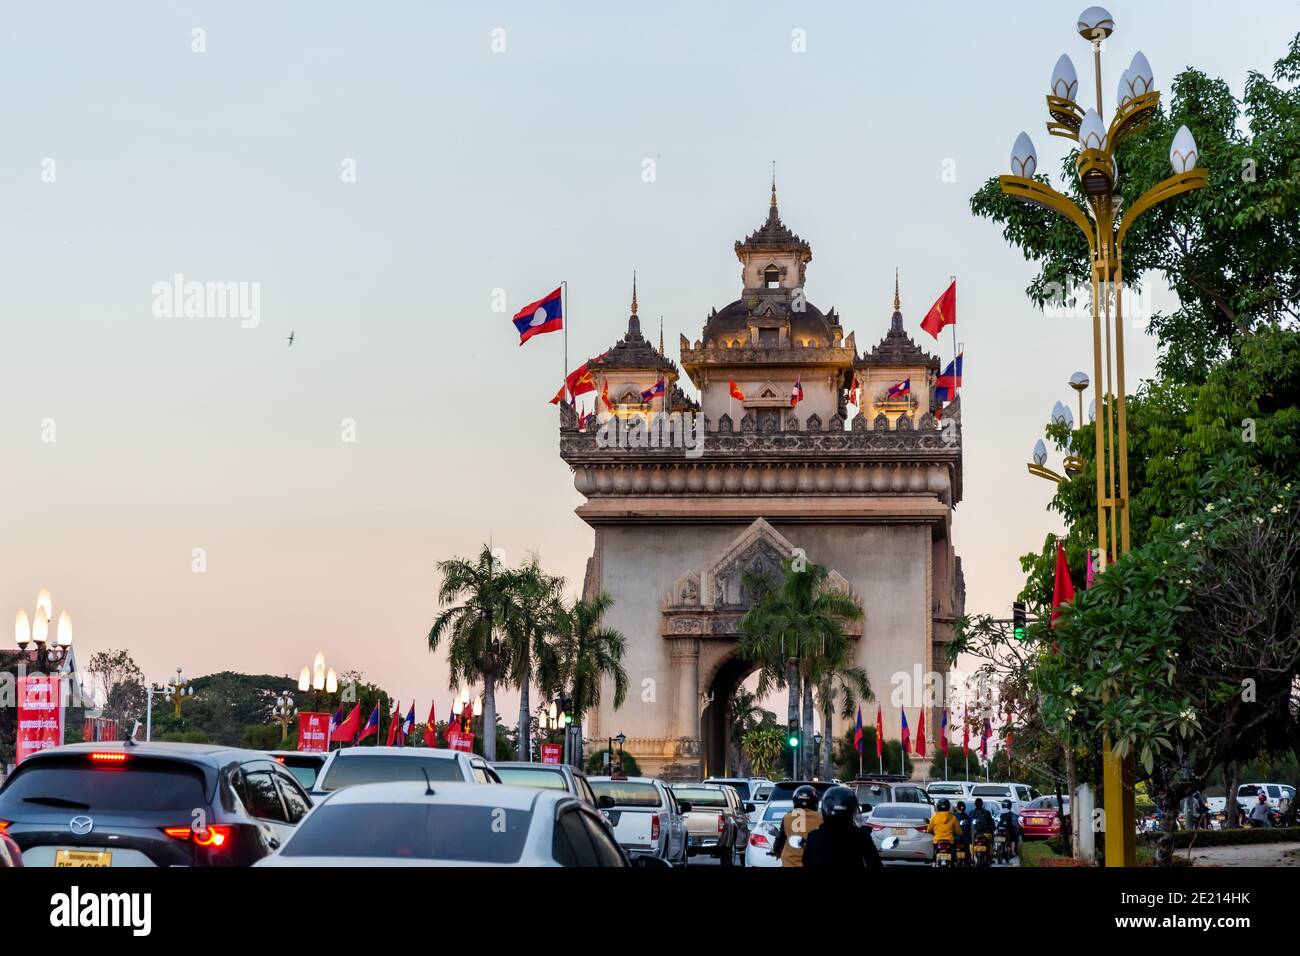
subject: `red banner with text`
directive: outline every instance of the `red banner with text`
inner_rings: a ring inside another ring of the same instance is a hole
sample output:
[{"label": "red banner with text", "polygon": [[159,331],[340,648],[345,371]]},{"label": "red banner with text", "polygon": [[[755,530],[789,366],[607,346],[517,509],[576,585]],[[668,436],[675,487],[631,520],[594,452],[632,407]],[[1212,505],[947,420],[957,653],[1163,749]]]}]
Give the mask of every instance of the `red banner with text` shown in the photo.
[{"label": "red banner with text", "polygon": [[59,746],[62,738],[62,712],[59,699],[60,683],[56,676],[41,674],[22,675],[18,680],[16,763],[20,763],[28,756],[39,751]]},{"label": "red banner with text", "polygon": [[562,748],[561,744],[546,743],[541,744],[541,762],[544,764],[560,764],[562,756]]},{"label": "red banner with text", "polygon": [[328,741],[330,717],[330,713],[300,712],[300,722],[298,740],[298,751],[326,753],[328,750]]}]

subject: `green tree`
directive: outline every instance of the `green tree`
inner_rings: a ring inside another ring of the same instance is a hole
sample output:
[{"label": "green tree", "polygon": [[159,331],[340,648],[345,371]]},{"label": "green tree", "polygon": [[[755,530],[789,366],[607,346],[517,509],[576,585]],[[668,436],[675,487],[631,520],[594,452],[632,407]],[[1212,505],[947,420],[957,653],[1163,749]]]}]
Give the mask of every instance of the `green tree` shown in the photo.
[{"label": "green tree", "polygon": [[605,764],[606,754],[610,754],[613,768],[629,777],[640,776],[642,772],[638,763],[630,753],[620,752],[616,747],[612,752],[607,748],[601,748],[590,755],[586,764],[586,773],[590,775],[604,775],[610,773],[610,767]]},{"label": "green tree", "polygon": [[577,737],[581,741],[584,716],[588,710],[600,705],[602,698],[602,684],[606,679],[612,683],[614,709],[620,708],[625,700],[628,687],[628,678],[622,663],[627,640],[621,632],[602,623],[602,619],[613,605],[613,599],[607,592],[601,592],[589,601],[577,600],[557,618],[556,654],[560,686],[567,688],[573,699],[573,719],[577,729]]},{"label": "green tree", "polygon": [[120,649],[109,649],[93,654],[87,668],[93,687],[102,697],[101,713],[104,717],[118,721],[119,727],[128,732],[136,719],[144,718],[146,692],[143,672],[135,662],[128,651]]},{"label": "green tree", "polygon": [[428,649],[435,653],[445,637],[452,690],[460,683],[473,685],[482,680],[484,687],[483,719],[485,728],[487,759],[496,760],[496,684],[509,668],[497,630],[516,613],[511,607],[514,597],[510,587],[512,577],[485,544],[475,560],[455,558],[439,562],[438,567],[442,577],[439,593],[440,610],[428,634]]},{"label": "green tree", "polygon": [[759,726],[745,733],[740,742],[741,752],[752,768],[754,776],[766,778],[775,778],[786,745],[786,733],[780,728]]},{"label": "green tree", "polygon": [[518,730],[526,738],[532,721],[530,689],[536,683],[544,699],[556,693],[560,680],[560,665],[552,639],[562,631],[564,578],[546,574],[541,568],[538,556],[534,553],[522,567],[511,573],[507,587],[513,597],[506,607],[504,624],[506,667],[509,680],[520,692]]}]

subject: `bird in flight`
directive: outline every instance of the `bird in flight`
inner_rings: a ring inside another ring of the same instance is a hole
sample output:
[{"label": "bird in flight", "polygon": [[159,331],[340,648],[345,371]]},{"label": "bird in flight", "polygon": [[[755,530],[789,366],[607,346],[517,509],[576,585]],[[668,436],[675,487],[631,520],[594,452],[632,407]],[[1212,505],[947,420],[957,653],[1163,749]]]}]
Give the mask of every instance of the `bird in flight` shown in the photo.
[{"label": "bird in flight", "polygon": [[293,343],[294,339],[294,332],[292,329],[291,332],[287,339],[289,347],[291,347]]}]

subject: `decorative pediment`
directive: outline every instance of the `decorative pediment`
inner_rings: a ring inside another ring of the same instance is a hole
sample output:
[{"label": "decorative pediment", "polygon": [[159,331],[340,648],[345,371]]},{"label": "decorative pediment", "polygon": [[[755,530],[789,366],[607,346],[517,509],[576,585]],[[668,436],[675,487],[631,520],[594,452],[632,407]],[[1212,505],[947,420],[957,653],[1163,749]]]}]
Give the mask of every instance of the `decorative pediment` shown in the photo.
[{"label": "decorative pediment", "polygon": [[822,419],[815,413],[808,415],[805,424],[807,431],[822,432]]},{"label": "decorative pediment", "polygon": [[704,592],[712,605],[730,607],[748,607],[755,597],[747,591],[744,581],[746,574],[764,576],[775,582],[783,575],[783,562],[794,553],[793,545],[764,519],[758,518],[716,558],[704,577]]},{"label": "decorative pediment", "polygon": [[698,607],[701,602],[700,575],[693,570],[684,574],[675,581],[670,592],[664,602],[665,607]]}]

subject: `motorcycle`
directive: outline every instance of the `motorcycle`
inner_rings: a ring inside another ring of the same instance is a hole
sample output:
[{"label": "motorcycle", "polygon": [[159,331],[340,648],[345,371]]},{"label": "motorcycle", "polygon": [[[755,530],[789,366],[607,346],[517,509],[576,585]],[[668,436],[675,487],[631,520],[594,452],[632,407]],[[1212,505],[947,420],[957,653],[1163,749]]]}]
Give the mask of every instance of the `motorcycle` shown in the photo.
[{"label": "motorcycle", "polygon": [[955,845],[955,856],[954,865],[960,867],[966,867],[970,866],[970,857],[967,845],[963,839],[958,839]]},{"label": "motorcycle", "polygon": [[949,841],[940,841],[935,844],[935,853],[934,866],[939,867],[950,867],[954,866],[954,861],[953,844]]},{"label": "motorcycle", "polygon": [[989,835],[985,833],[975,835],[972,847],[974,862],[975,867],[986,867],[991,865],[990,846],[990,839]]},{"label": "motorcycle", "polygon": [[1009,864],[1012,857],[1011,841],[1006,827],[999,826],[995,832],[994,841],[994,858],[997,863],[1004,864]]}]

